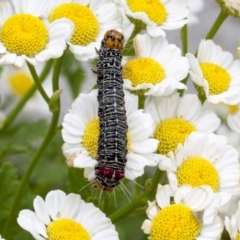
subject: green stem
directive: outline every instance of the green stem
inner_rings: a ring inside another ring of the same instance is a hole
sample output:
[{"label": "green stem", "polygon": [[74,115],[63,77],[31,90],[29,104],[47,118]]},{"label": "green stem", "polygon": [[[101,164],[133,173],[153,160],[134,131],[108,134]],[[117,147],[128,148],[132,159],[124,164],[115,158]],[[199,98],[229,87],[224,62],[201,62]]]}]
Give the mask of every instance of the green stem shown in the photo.
[{"label": "green stem", "polygon": [[3,230],[3,235],[7,238],[9,238],[8,233],[11,229],[10,228],[12,225],[14,218],[15,213],[19,205],[24,188],[25,188],[28,181],[40,158],[48,146],[55,134],[55,132],[57,125],[59,113],[58,111],[54,112],[52,118],[51,123],[46,136],[44,140],[36,153],[32,159],[29,166],[28,167],[20,182],[20,185],[14,197],[13,203],[11,208],[10,211],[9,216],[6,222],[5,226]]},{"label": "green stem", "polygon": [[183,54],[185,57],[185,55],[188,51],[188,25],[184,25],[184,26],[181,30],[181,34],[182,48]]},{"label": "green stem", "polygon": [[[4,122],[4,126],[2,130],[0,132],[5,131],[9,128],[12,123],[16,118],[19,113],[25,105],[26,103],[34,93],[36,90],[37,89],[36,85],[33,85],[24,96],[23,96],[15,107],[9,114]],[[53,63],[53,60],[51,60],[47,62],[39,78],[40,78],[41,83],[44,79],[45,81],[46,76],[48,75]]]},{"label": "green stem", "polygon": [[222,24],[228,16],[227,12],[226,14],[222,9],[218,16],[215,22],[205,38],[206,39],[213,39],[213,38]]},{"label": "green stem", "polygon": [[138,105],[138,109],[144,109],[144,107],[146,96],[144,95],[145,91],[138,90],[140,91],[137,91],[139,98],[138,97],[139,100]]},{"label": "green stem", "polygon": [[[59,107],[58,110],[53,113],[51,122],[46,136],[38,150],[32,159],[20,182],[20,184],[14,197],[12,206],[10,210],[9,216],[4,227],[3,231],[3,235],[7,238],[9,238],[8,233],[10,232],[14,217],[19,205],[23,191],[32,173],[39,161],[44,152],[49,145],[54,136],[55,135],[59,117],[59,113],[60,109]],[[63,59],[63,55],[62,57],[56,60],[54,68],[53,77],[53,91],[57,91],[59,89],[58,86],[60,72],[61,66]],[[60,99],[58,99],[58,103],[60,106]]]},{"label": "green stem", "polygon": [[[182,47],[183,55],[185,56],[188,51],[188,25],[185,25],[181,30],[181,35]],[[178,91],[181,97],[183,95],[185,90],[183,89],[182,89],[178,90]],[[186,78],[182,80],[182,83],[186,85],[188,80],[188,75]]]},{"label": "green stem", "polygon": [[43,98],[46,102],[48,104],[50,99],[49,98],[44,89],[42,86],[41,82],[34,67],[29,63],[27,63],[29,70],[35,83],[38,90],[42,96]]},{"label": "green stem", "polygon": [[163,172],[162,172],[158,169],[157,169],[153,178],[151,186],[141,195],[136,196],[131,202],[131,203],[119,210],[110,215],[110,218],[112,221],[114,223],[120,220],[125,216],[129,215],[131,213],[138,207],[142,205],[146,204],[147,200],[153,197],[155,194],[157,186],[160,182],[163,176]]},{"label": "green stem", "polygon": [[[59,88],[59,79],[61,68],[63,61],[65,55],[62,55],[62,57],[58,58],[55,62],[53,74],[53,80],[52,78],[53,82],[52,80],[53,86],[53,92],[57,91]],[[60,104],[60,101],[59,102]]]}]

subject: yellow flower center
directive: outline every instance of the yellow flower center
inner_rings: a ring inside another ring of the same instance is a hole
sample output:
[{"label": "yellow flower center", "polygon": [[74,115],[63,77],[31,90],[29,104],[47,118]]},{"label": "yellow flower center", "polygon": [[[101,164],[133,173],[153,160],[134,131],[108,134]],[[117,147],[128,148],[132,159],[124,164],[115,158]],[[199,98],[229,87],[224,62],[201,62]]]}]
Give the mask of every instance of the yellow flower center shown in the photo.
[{"label": "yellow flower center", "polygon": [[161,25],[166,19],[167,18],[167,14],[165,6],[158,0],[127,0],[127,3],[132,12],[145,12],[151,21],[155,22],[157,25]]},{"label": "yellow flower center", "polygon": [[83,136],[83,144],[84,148],[88,151],[91,156],[91,157],[95,158],[97,157],[98,141],[100,133],[99,126],[99,118],[96,118],[90,121],[89,122],[86,127],[85,132]]},{"label": "yellow flower center", "polygon": [[235,239],[236,240],[240,240],[240,233],[238,233]]},{"label": "yellow flower center", "polygon": [[219,186],[219,177],[218,172],[214,165],[212,163],[201,157],[191,157],[184,161],[179,168],[176,173],[178,181],[179,186],[186,184],[190,184],[194,187],[198,187],[204,185],[212,186],[211,187],[215,192],[218,190]]},{"label": "yellow flower center", "polygon": [[34,56],[43,50],[48,42],[48,32],[46,27],[42,21],[38,18],[32,15],[28,14],[18,14],[11,17],[5,22],[0,31],[0,38],[3,43],[9,52],[14,53],[18,55],[25,55],[29,57],[33,57]]},{"label": "yellow flower center", "polygon": [[60,220],[56,220],[50,223],[47,228],[48,240],[80,240],[78,239],[85,240],[90,240],[91,238],[89,234],[85,228],[75,221],[70,219],[58,219]]},{"label": "yellow flower center", "polygon": [[164,79],[165,79],[165,72],[163,68],[158,62],[153,59],[149,58],[138,58],[130,60],[129,60],[123,69],[123,77],[124,79],[128,79],[133,83],[131,84],[135,87],[140,84],[145,83],[150,83],[154,85],[158,84],[159,83]]},{"label": "yellow flower center", "polygon": [[212,95],[219,94],[226,91],[229,87],[231,79],[229,74],[226,70],[219,66],[215,64],[211,63],[201,63],[200,66],[203,73],[203,75],[204,79],[208,82],[209,86],[209,94]]},{"label": "yellow flower center", "polygon": [[195,239],[200,234],[201,228],[200,223],[189,207],[179,204],[174,204],[166,207],[159,211],[159,212],[154,218],[152,222],[152,226],[150,235],[152,240],[167,240],[165,239],[174,240],[191,240]]},{"label": "yellow flower center", "polygon": [[158,125],[155,130],[154,137],[160,141],[158,148],[159,153],[162,154],[166,155],[171,151],[175,151],[177,147],[178,144],[181,143],[183,144],[186,138],[191,132],[196,131],[196,130],[195,126],[183,119],[179,119],[175,118],[176,119],[167,119],[158,124]]},{"label": "yellow flower center", "polygon": [[[89,122],[86,127],[85,132],[83,136],[83,141],[82,141],[84,148],[88,151],[92,158],[96,158],[97,156],[98,145],[98,141],[100,133],[99,122],[99,118],[96,118],[90,121]],[[130,151],[131,145],[131,136],[129,132],[127,132],[127,150]]]},{"label": "yellow flower center", "polygon": [[237,112],[238,110],[239,112],[239,106],[237,105],[228,105],[230,114],[233,114]]},{"label": "yellow flower center", "polygon": [[74,23],[75,27],[73,35],[70,41],[72,44],[77,45],[85,46],[94,41],[99,31],[99,25],[97,19],[92,11],[87,7],[77,3],[64,3],[66,4],[61,4],[61,5],[54,9],[50,15],[49,20],[51,22],[57,19],[62,18],[64,17],[69,19]]},{"label": "yellow flower center", "polygon": [[23,95],[32,87],[33,83],[33,79],[24,73],[20,72],[12,75],[9,80],[10,84],[12,88],[17,94],[22,96]]}]

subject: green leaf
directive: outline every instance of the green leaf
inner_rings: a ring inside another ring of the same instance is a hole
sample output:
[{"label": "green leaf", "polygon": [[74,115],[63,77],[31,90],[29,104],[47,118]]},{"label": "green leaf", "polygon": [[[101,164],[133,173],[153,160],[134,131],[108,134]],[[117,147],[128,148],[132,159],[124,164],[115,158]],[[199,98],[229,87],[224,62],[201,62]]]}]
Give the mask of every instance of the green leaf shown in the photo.
[{"label": "green leaf", "polygon": [[13,200],[13,197],[19,185],[18,176],[17,170],[15,169],[11,163],[6,162],[1,166],[0,171],[0,222],[7,217],[10,208]]},{"label": "green leaf", "polygon": [[0,159],[2,160],[5,156],[10,155],[14,155],[17,153],[24,153],[30,150],[31,151],[35,150],[39,145],[44,136],[45,136],[48,125],[47,125],[46,121],[42,120],[37,122],[36,122],[22,126],[19,126],[14,129],[10,131],[8,131],[1,136],[0,141]]},{"label": "green leaf", "polygon": [[89,191],[88,187],[86,186],[90,183],[84,178],[83,171],[84,171],[83,169],[75,168],[71,167],[73,168],[69,168],[69,181],[67,185],[68,187],[69,192],[75,193],[79,194],[81,191],[81,196],[88,195]]}]

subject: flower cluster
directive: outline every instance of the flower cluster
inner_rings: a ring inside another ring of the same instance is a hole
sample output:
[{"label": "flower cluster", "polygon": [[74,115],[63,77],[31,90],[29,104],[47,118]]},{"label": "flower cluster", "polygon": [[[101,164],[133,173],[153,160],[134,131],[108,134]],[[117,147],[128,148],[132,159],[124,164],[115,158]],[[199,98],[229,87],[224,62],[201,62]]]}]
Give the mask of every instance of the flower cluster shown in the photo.
[{"label": "flower cluster", "polygon": [[97,1],[92,0],[84,1],[80,0],[76,1],[51,1],[43,0],[40,5],[37,1],[17,1],[13,0],[13,7],[7,2],[1,3],[1,12],[0,24],[1,28],[0,49],[1,58],[0,65],[7,65],[12,64],[17,67],[22,67],[25,61],[34,65],[38,62],[43,62],[53,58],[59,58],[68,45],[70,49],[78,60],[87,60],[97,57],[95,48],[99,48],[101,39],[106,31],[112,28],[123,28],[127,29],[126,35],[129,37],[133,28],[131,24],[111,0],[103,0],[100,5]]}]

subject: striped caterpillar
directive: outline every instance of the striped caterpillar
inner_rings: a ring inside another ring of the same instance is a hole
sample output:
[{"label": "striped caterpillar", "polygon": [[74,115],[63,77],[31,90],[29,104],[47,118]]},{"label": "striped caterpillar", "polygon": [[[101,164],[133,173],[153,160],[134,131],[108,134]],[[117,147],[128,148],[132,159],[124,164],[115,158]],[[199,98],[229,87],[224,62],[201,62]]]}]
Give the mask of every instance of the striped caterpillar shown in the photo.
[{"label": "striped caterpillar", "polygon": [[92,186],[104,191],[112,191],[114,187],[120,184],[120,180],[125,176],[125,171],[127,148],[127,137],[126,137],[128,126],[127,126],[125,106],[122,75],[121,61],[122,57],[121,52],[124,42],[124,36],[116,30],[110,30],[105,33],[104,38],[101,43],[101,48],[97,52],[99,55],[99,60],[97,66],[97,75],[98,73],[97,82],[99,87],[98,94],[98,99],[99,105],[98,114],[100,121],[100,134],[98,144],[98,152],[97,159],[98,163],[95,167],[95,173],[96,177],[92,182]]}]

